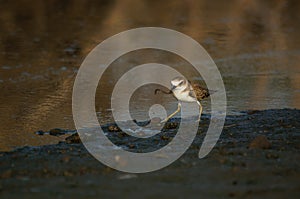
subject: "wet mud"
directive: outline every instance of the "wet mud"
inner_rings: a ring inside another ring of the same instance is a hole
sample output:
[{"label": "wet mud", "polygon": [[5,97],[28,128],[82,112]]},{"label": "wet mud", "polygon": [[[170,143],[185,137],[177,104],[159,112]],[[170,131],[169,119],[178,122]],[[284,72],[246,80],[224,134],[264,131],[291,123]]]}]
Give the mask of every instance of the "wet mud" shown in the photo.
[{"label": "wet mud", "polygon": [[[104,198],[108,197],[129,198],[226,198],[298,198],[300,191],[300,120],[300,110],[294,109],[281,109],[279,110],[249,111],[241,112],[241,115],[227,116],[225,125],[219,141],[209,155],[202,159],[198,159],[197,155],[209,123],[209,115],[204,116],[200,124],[198,133],[193,143],[187,152],[172,164],[158,171],[144,174],[132,174],[120,172],[107,167],[93,158],[84,147],[76,133],[67,137],[65,141],[54,145],[48,145],[37,147],[26,147],[18,148],[12,151],[0,153],[0,198],[51,198],[55,197],[60,198],[68,197],[79,198]],[[110,139],[128,150],[134,150],[156,146],[162,146],[169,142],[176,132],[178,118],[168,122],[162,132],[149,141],[145,141],[138,144],[127,135],[110,123],[102,127]]]}]

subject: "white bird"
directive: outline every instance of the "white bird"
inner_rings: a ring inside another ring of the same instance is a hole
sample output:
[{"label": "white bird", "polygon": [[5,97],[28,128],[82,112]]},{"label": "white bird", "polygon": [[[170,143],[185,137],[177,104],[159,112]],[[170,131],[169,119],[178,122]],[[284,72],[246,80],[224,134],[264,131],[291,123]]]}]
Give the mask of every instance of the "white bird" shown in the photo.
[{"label": "white bird", "polygon": [[206,98],[210,96],[209,90],[200,86],[199,84],[191,84],[189,81],[182,77],[175,77],[175,78],[171,80],[171,88],[172,89],[167,92],[160,89],[155,89],[155,93],[156,95],[158,91],[160,91],[166,94],[173,94],[175,98],[179,101],[178,103],[178,107],[176,111],[160,122],[163,123],[167,121],[177,113],[180,111],[181,107],[181,102],[196,102],[199,106],[199,116],[198,120],[199,122],[201,117],[202,111],[202,106],[200,102],[201,100]]}]

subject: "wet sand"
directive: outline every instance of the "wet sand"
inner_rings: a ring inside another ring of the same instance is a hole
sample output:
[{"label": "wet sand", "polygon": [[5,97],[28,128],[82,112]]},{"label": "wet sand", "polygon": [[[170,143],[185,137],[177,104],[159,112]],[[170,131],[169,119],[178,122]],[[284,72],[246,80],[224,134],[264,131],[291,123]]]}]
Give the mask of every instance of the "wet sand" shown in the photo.
[{"label": "wet sand", "polygon": [[[108,197],[137,198],[259,198],[297,198],[300,194],[300,120],[300,110],[294,109],[280,109],[276,110],[254,111],[244,111],[242,115],[228,116],[220,139],[210,154],[202,160],[197,158],[198,151],[209,123],[208,115],[202,120],[197,136],[189,150],[176,162],[159,171],[143,174],[130,174],[116,171],[105,166],[93,158],[85,149],[81,143],[73,143],[70,139],[66,142],[38,147],[25,147],[16,149],[12,151],[0,153],[0,194],[1,198],[63,198],[67,197],[78,198],[104,198]],[[164,145],[176,130],[176,119],[157,138],[160,144]],[[126,141],[126,135],[111,128],[109,134],[111,139],[120,138]],[[131,144],[125,141],[119,145]],[[148,142],[150,148],[154,143]]]},{"label": "wet sand", "polygon": [[[55,0],[47,1],[33,0],[31,4],[26,1],[7,1],[0,1],[0,130],[0,151],[7,151],[17,146],[55,144],[60,140],[50,136],[37,139],[33,132],[41,130],[48,131],[54,128],[75,129],[72,114],[72,90],[77,71],[85,58],[91,50],[106,39],[116,34],[133,28],[148,27],[164,27],[184,33],[199,42],[211,56],[219,69],[225,84],[227,100],[227,110],[232,113],[243,110],[254,109],[295,108],[300,109],[300,42],[299,38],[300,32],[300,2],[295,0],[285,1],[280,0],[270,1],[253,0],[249,1],[234,0],[230,3],[223,1],[213,1],[207,0],[197,1],[168,0],[163,3],[159,1],[125,0],[105,1],[67,1]],[[141,64],[150,63],[158,63],[167,65],[179,71],[190,80],[202,84],[205,88],[205,83],[198,72],[194,71],[192,66],[179,56],[158,50],[145,49],[132,52],[118,58],[109,68],[99,82],[95,99],[97,116],[101,119],[101,124],[113,121],[111,110],[111,94],[116,83],[126,71]],[[140,88],[132,97],[130,110],[135,118],[148,117],[148,112],[153,103],[160,104],[170,111],[177,109],[177,101],[172,97],[155,96],[150,85]],[[209,99],[203,103],[204,113],[210,113]]]}]

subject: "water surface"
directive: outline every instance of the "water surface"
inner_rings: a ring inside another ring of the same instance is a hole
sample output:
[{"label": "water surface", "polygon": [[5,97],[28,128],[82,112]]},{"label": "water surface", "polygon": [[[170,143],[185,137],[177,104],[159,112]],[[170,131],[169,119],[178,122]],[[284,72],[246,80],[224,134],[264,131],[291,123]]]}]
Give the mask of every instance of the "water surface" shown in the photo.
[{"label": "water surface", "polygon": [[[54,128],[74,129],[71,106],[72,87],[77,71],[86,55],[99,43],[110,36],[128,29],[146,26],[156,26],[174,29],[190,36],[204,46],[219,68],[224,79],[228,100],[228,110],[231,115],[243,110],[254,109],[287,108],[300,108],[300,69],[299,65],[300,53],[300,30],[299,17],[300,3],[296,1],[233,1],[229,3],[224,1],[181,1],[173,0],[161,2],[157,1],[122,0],[110,1],[60,1],[34,1],[30,4],[26,1],[0,1],[0,112],[0,150],[7,150],[17,146],[46,144],[55,143],[60,139],[52,136],[38,136],[33,133],[39,130],[47,131]],[[101,123],[111,122],[110,107],[109,101],[113,85],[124,71],[141,63],[151,61],[167,64],[184,71],[190,75],[193,81],[201,81],[201,77],[191,71],[184,61],[169,54],[158,51],[150,51],[135,52],[120,58],[112,65],[100,82],[96,100],[96,109]],[[169,111],[176,110],[176,101],[171,97],[158,98],[152,95],[152,87],[143,87],[135,94],[131,107],[131,114],[147,116],[149,106],[153,103],[163,103]],[[204,102],[205,109],[203,113],[209,113],[209,102]]]}]

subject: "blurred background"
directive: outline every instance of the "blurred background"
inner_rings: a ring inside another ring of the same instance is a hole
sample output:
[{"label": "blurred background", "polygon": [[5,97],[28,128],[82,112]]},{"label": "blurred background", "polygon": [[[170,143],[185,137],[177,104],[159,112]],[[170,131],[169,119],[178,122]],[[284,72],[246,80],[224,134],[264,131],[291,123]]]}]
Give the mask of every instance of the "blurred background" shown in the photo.
[{"label": "blurred background", "polygon": [[[84,59],[91,50],[102,41],[115,34],[133,28],[152,26],[174,29],[188,35],[200,43],[212,57],[217,65],[223,77],[228,99],[228,114],[239,114],[239,111],[257,109],[290,108],[300,108],[300,69],[299,65],[300,57],[300,2],[295,0],[288,1],[284,0],[263,1],[257,0],[249,1],[245,0],[217,1],[169,0],[165,1],[151,0],[105,0],[99,1],[63,0],[35,1],[23,0],[14,1],[6,0],[0,0],[0,141],[0,151],[9,150],[18,146],[57,143],[61,138],[50,136],[37,136],[34,132],[41,130],[46,131],[54,128],[75,129],[72,118],[71,101],[73,83],[78,69]],[[154,61],[180,68],[187,67],[183,60],[167,53],[153,50],[147,50],[120,57],[110,68],[100,82],[96,100],[96,110],[102,124],[113,121],[110,114],[109,100],[113,86],[126,67],[132,67],[144,62]],[[142,89],[136,95],[136,101],[132,107],[132,114],[144,114],[147,109],[144,105],[149,99],[149,89]],[[176,109],[176,101],[165,98],[166,108]],[[200,76],[191,72],[193,81],[201,81]],[[204,113],[209,113],[207,106]]]}]

